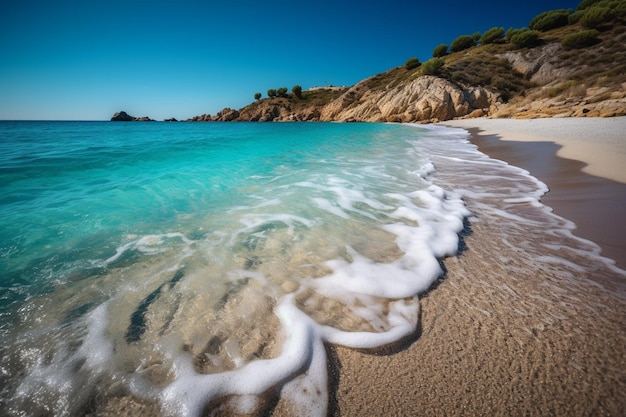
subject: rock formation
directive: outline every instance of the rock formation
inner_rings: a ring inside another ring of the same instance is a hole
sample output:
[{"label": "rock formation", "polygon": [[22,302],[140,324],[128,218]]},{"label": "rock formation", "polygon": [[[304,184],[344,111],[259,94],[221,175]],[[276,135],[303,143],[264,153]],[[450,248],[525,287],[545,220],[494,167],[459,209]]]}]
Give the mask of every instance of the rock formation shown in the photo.
[{"label": "rock formation", "polygon": [[131,116],[124,111],[120,111],[115,113],[110,120],[113,121],[154,121],[154,120],[146,116],[140,117],[135,117]]},{"label": "rock formation", "polygon": [[310,105],[299,105],[299,101],[292,101],[286,98],[268,99],[253,103],[239,110],[225,108],[214,116],[204,115],[189,119],[189,121],[349,121],[376,122],[411,122],[440,121],[470,115],[474,117],[490,113],[500,102],[500,95],[482,87],[462,87],[447,80],[432,76],[419,77],[408,83],[389,88],[371,88],[366,79],[346,91],[336,99],[325,105],[320,106]]},{"label": "rock formation", "polygon": [[371,89],[367,87],[367,80],[357,84],[338,99],[323,108],[320,117],[321,121],[361,121],[384,122],[410,122],[441,121],[466,116],[477,110],[486,113],[500,101],[498,95],[482,87],[472,87],[464,88],[447,80],[431,76],[422,76],[408,83],[389,88]]}]

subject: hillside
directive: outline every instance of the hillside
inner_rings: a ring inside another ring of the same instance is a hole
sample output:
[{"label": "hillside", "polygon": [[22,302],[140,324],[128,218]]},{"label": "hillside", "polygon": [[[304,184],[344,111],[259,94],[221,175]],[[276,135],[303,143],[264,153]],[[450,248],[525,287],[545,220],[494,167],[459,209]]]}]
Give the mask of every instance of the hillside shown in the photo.
[{"label": "hillside", "polygon": [[239,110],[225,109],[216,115],[195,116],[191,121],[331,121],[426,122],[481,116],[525,118],[563,116],[626,116],[626,0],[584,0],[575,11],[563,10],[547,11],[529,22],[529,28],[504,30],[496,27],[482,34],[460,36],[450,46],[440,45],[438,56],[423,63],[413,58],[403,65],[361,81],[350,88],[304,91],[298,96],[291,94],[258,100]]}]

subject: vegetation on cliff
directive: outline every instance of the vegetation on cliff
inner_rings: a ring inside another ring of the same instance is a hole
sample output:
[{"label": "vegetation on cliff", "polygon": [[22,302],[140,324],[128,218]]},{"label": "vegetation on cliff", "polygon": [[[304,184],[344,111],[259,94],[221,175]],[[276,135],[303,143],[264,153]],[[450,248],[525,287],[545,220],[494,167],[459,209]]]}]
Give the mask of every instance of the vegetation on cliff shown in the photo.
[{"label": "vegetation on cliff", "polygon": [[[560,115],[596,115],[609,116],[626,114],[626,0],[583,0],[574,11],[562,9],[542,12],[530,21],[527,28],[507,29],[496,26],[482,34],[460,35],[449,44],[441,43],[433,49],[433,58],[423,63],[416,57],[410,58],[402,65],[371,77],[350,88],[330,88],[305,91],[292,89],[291,95],[285,88],[267,91],[269,98],[261,99],[257,93],[255,102],[239,110],[236,120],[324,120],[325,114],[333,120],[386,120],[423,121],[420,117],[436,114],[445,117],[488,114],[503,117],[536,117]],[[457,97],[457,90],[463,97],[475,94],[490,98],[477,107],[477,100],[450,102],[450,96]],[[407,99],[427,101],[427,106],[440,106],[457,109],[452,112],[436,108],[415,110]],[[440,92],[441,97],[426,97],[433,91],[415,91],[418,85]],[[390,111],[389,106],[400,102],[407,108]],[[415,84],[418,79],[427,76],[439,79]],[[395,99],[388,93],[393,91],[396,96],[407,96]]]}]

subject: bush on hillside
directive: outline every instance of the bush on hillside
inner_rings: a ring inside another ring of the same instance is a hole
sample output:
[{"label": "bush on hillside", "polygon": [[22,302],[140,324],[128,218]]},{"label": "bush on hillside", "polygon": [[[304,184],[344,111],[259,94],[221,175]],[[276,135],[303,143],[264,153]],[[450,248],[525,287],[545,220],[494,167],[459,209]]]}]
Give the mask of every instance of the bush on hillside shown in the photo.
[{"label": "bush on hillside", "polygon": [[491,44],[503,38],[505,33],[503,27],[493,27],[485,32],[479,39],[480,44],[483,45]]},{"label": "bush on hillside", "polygon": [[597,28],[601,26],[606,23],[611,22],[616,16],[616,12],[612,9],[608,7],[599,7],[593,7],[586,10],[579,20],[582,26],[589,28]]},{"label": "bush on hillside", "polygon": [[528,28],[521,28],[517,29],[509,28],[506,32],[505,37],[507,41],[511,42],[512,37],[518,34],[525,32],[529,30]]},{"label": "bush on hillside", "polygon": [[260,100],[262,96],[262,94],[258,92],[254,94],[254,99],[256,100]]},{"label": "bush on hillside", "polygon": [[433,58],[439,58],[444,56],[447,55],[448,51],[448,45],[444,44],[439,44],[433,51]]},{"label": "bush on hillside", "polygon": [[277,92],[276,89],[268,89],[267,94],[268,97],[272,98],[277,96]]},{"label": "bush on hillside", "polygon": [[531,20],[528,27],[532,30],[545,31],[557,28],[568,25],[569,21],[568,18],[572,11],[565,9],[559,9],[541,13]]},{"label": "bush on hillside", "polygon": [[599,42],[598,36],[599,32],[595,29],[591,29],[569,35],[562,40],[562,46],[567,49],[577,48],[581,48],[593,45]]},{"label": "bush on hillside", "polygon": [[429,60],[423,63],[421,67],[421,71],[423,75],[439,75],[444,66],[444,59],[440,57],[436,57]]},{"label": "bush on hillside", "polygon": [[276,90],[277,96],[282,97],[286,97],[287,95],[288,90],[287,87],[281,87]]},{"label": "bush on hillside", "polygon": [[571,25],[578,23],[580,19],[585,13],[585,11],[583,10],[577,10],[568,16],[568,23]]},{"label": "bush on hillside", "polygon": [[452,43],[450,47],[450,52],[458,52],[469,48],[475,46],[476,42],[473,36],[469,35],[461,35],[455,39]]},{"label": "bush on hillside", "polygon": [[302,87],[299,85],[294,85],[291,90],[294,95],[299,98],[303,97],[302,96]]},{"label": "bush on hillside", "polygon": [[421,64],[418,58],[414,57],[411,57],[406,61],[404,65],[407,70],[411,70],[416,68],[420,66]]},{"label": "bush on hillside", "polygon": [[540,37],[539,39],[540,32],[536,30],[528,30],[516,34],[511,37],[511,43],[520,48],[531,48],[537,46],[540,42]]},{"label": "bush on hillside", "polygon": [[577,6],[577,10],[583,10],[588,8],[599,2],[604,1],[602,0],[584,0]]}]

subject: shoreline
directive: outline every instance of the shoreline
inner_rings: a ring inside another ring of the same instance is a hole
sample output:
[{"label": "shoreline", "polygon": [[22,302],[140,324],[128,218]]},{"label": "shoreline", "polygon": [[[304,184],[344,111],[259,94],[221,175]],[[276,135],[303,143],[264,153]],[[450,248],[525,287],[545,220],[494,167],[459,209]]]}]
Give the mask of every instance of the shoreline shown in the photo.
[{"label": "shoreline", "polygon": [[626,117],[609,119],[599,118],[536,119],[532,120],[498,119],[473,119],[450,121],[442,124],[468,129],[472,135],[471,140],[481,151],[491,157],[524,169],[547,185],[550,190],[541,199],[542,203],[553,209],[556,214],[575,223],[574,234],[597,244],[601,249],[601,255],[613,259],[619,268],[626,269],[626,193],[626,134]]},{"label": "shoreline", "polygon": [[[442,154],[435,157],[435,180],[463,189],[467,206],[475,215],[469,219],[468,231],[462,234],[464,248],[459,255],[444,260],[445,274],[428,292],[420,296],[420,322],[414,337],[393,352],[362,352],[335,346],[330,347],[331,416],[375,415],[439,415],[456,416],[479,415],[595,415],[622,416],[626,410],[626,351],[626,321],[623,316],[626,306],[626,272],[617,269],[594,251],[595,245],[568,232],[568,221],[531,202],[506,201],[506,193],[515,200],[515,184],[537,185],[524,172],[505,170],[506,166],[484,156],[472,161],[454,159]],[[494,192],[492,197],[475,192],[486,187]]]}]

